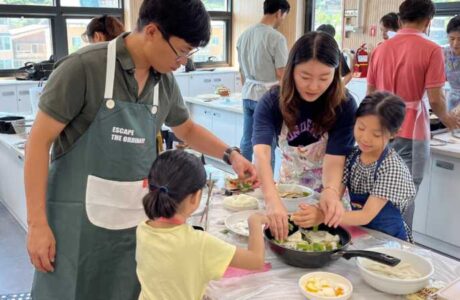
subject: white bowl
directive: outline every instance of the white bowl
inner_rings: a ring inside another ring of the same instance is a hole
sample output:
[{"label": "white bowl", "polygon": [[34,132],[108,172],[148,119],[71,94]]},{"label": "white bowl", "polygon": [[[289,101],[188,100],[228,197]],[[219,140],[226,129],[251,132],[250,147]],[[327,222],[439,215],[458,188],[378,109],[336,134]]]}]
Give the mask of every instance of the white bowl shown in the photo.
[{"label": "white bowl", "polygon": [[414,293],[420,290],[428,285],[429,279],[434,273],[434,268],[431,262],[422,256],[401,249],[385,248],[378,247],[376,248],[365,249],[368,250],[384,253],[399,258],[403,262],[410,264],[414,270],[421,274],[421,277],[416,279],[402,279],[392,278],[379,274],[367,269],[366,266],[373,262],[365,258],[359,257],[356,261],[362,277],[366,283],[378,290],[389,294],[402,295]]},{"label": "white bowl", "polygon": [[297,211],[300,203],[313,204],[317,202],[314,197],[315,193],[312,189],[301,185],[293,184],[277,184],[277,188],[280,193],[289,192],[297,192],[301,193],[306,192],[310,194],[307,196],[296,198],[281,198],[288,212],[293,212]]},{"label": "white bowl", "polygon": [[[298,284],[301,291],[304,296],[311,300],[346,300],[350,298],[353,291],[353,287],[350,281],[344,277],[340,275],[334,273],[326,272],[311,272],[313,273],[308,273],[304,275],[299,279]],[[316,277],[324,279],[334,283],[339,283],[345,286],[347,289],[343,295],[334,297],[320,296],[314,293],[308,292],[304,287],[307,280],[312,277]]]}]

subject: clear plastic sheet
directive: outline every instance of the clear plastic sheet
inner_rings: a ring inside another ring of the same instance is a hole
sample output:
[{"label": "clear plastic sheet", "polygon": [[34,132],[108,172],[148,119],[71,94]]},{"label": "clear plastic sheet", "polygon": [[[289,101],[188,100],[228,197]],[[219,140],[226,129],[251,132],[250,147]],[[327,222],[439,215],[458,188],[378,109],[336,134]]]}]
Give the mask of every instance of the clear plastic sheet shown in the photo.
[{"label": "clear plastic sheet", "polygon": [[[356,300],[405,299],[405,297],[386,294],[375,290],[364,282],[354,259],[348,260],[341,258],[326,267],[319,269],[304,269],[292,267],[282,263],[266,246],[266,261],[271,263],[272,269],[267,272],[246,275],[241,277],[225,278],[218,281],[212,281],[208,286],[205,299],[233,300],[258,299],[281,299],[286,300],[305,299],[298,288],[298,280],[303,274],[315,271],[322,271],[333,272],[346,277],[352,282],[354,291],[351,299]],[[364,249],[379,246],[406,249],[421,255],[431,260],[435,269],[432,279],[448,283],[460,276],[460,262],[451,259],[426,249],[405,242],[379,232],[365,229],[368,233],[353,239],[349,249]],[[241,247],[247,247],[247,238],[232,233],[225,229],[224,219],[231,213],[223,208],[222,203],[223,197],[217,190],[212,199],[209,215],[209,232],[214,235],[226,241]]]}]

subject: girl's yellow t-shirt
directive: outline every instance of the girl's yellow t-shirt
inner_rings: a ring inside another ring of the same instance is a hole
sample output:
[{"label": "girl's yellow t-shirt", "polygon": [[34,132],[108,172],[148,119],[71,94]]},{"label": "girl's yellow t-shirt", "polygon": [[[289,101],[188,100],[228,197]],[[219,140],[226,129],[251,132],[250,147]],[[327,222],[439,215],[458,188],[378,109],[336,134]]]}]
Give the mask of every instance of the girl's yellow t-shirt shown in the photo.
[{"label": "girl's yellow t-shirt", "polygon": [[236,247],[213,236],[203,231],[195,230],[190,226],[185,224],[169,228],[154,228],[143,222],[137,227],[137,244],[136,251],[137,273],[141,286],[141,293],[139,299],[145,300],[162,299],[186,300],[202,298],[209,281],[221,278],[229,265],[236,251]]}]

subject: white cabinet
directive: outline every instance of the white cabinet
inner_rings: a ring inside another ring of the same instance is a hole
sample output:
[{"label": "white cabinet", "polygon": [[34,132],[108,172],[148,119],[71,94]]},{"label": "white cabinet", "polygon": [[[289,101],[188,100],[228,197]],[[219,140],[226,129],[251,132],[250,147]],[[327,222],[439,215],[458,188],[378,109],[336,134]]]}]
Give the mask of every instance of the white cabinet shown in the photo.
[{"label": "white cabinet", "polygon": [[17,109],[19,113],[30,114],[32,114],[32,110],[30,94],[30,89],[37,86],[36,84],[28,84],[26,85],[17,85],[17,99],[18,109]]},{"label": "white cabinet", "polygon": [[217,109],[195,104],[191,104],[190,107],[191,116],[194,122],[196,122],[210,131],[216,136],[227,144],[233,146],[238,146],[240,143],[242,132],[239,128],[240,120],[243,117],[238,113]]},{"label": "white cabinet", "polygon": [[32,114],[32,109],[30,93],[30,89],[38,86],[38,83],[22,82],[21,83],[1,84],[0,82],[0,112],[13,113],[28,114]]},{"label": "white cabinet", "polygon": [[236,127],[236,113],[220,110],[213,110],[212,115],[212,125],[213,133],[220,138],[227,144],[231,146],[239,145],[239,141],[237,141],[236,132],[237,132]]},{"label": "white cabinet", "polygon": [[21,156],[7,145],[0,142],[0,185],[0,198],[7,208],[24,228],[27,229],[27,217],[25,192],[24,188],[23,169],[23,161]]},{"label": "white cabinet", "polygon": [[183,76],[175,76],[175,78],[179,87],[180,90],[183,97],[188,97],[189,95],[189,80],[188,76],[181,75]]},{"label": "white cabinet", "polygon": [[17,112],[17,101],[16,86],[14,85],[3,85],[5,86],[0,86],[0,112],[15,113]]},{"label": "white cabinet", "polygon": [[460,227],[460,220],[459,216],[460,208],[460,160],[445,156],[434,154],[432,158],[431,177],[430,186],[428,211],[426,223],[426,230],[427,234],[443,241],[454,245],[460,247],[460,235],[458,231]]}]

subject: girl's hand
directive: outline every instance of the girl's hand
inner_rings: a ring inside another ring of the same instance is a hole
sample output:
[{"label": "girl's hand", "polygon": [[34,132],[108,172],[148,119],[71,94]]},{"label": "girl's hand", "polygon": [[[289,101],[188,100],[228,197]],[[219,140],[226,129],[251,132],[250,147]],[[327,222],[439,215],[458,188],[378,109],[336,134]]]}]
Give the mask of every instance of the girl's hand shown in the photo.
[{"label": "girl's hand", "polygon": [[300,204],[299,206],[300,210],[292,214],[291,220],[297,225],[301,227],[306,228],[312,227],[324,223],[324,214],[319,207],[306,204]]},{"label": "girl's hand", "polygon": [[320,207],[322,211],[325,216],[324,218],[324,222],[327,226],[332,227],[337,227],[341,223],[345,210],[342,203],[340,198],[338,192],[333,190],[330,188],[325,188],[322,192],[320,198]]},{"label": "girl's hand", "polygon": [[287,238],[288,234],[288,216],[287,211],[283,204],[279,202],[270,202],[272,203],[266,204],[266,208],[267,216],[269,220],[269,227],[272,234],[276,240],[283,240]]}]

